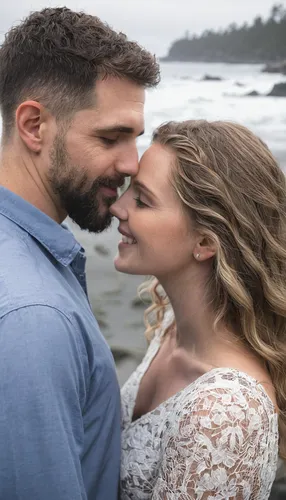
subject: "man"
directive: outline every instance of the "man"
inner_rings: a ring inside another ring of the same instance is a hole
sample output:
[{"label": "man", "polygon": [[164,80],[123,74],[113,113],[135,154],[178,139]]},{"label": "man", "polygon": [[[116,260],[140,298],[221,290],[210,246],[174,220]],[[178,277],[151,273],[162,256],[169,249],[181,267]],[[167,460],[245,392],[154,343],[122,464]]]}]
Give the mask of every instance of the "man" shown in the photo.
[{"label": "man", "polygon": [[87,298],[84,251],[68,230],[61,224],[68,214],[81,228],[94,232],[103,231],[110,223],[109,207],[116,197],[116,191],[126,176],[135,175],[138,169],[136,137],[143,133],[144,88],[157,85],[159,78],[158,65],[152,56],[122,34],[117,34],[97,18],[58,7],[34,13],[8,33],[0,50],[0,102],[3,122],[2,155],[0,171],[0,420],[0,500],[114,500],[117,496],[120,453],[120,414],[119,391],[112,357],[93,316]]}]

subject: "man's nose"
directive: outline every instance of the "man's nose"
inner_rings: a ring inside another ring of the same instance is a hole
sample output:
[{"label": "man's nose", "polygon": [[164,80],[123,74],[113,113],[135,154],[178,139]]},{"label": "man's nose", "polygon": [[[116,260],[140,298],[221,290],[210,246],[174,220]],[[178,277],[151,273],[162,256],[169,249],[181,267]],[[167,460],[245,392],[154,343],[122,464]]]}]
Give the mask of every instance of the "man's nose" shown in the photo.
[{"label": "man's nose", "polygon": [[122,150],[117,160],[116,165],[116,170],[120,175],[129,176],[133,177],[133,176],[137,175],[139,169],[138,154],[137,146],[135,140],[134,143],[123,149]]}]

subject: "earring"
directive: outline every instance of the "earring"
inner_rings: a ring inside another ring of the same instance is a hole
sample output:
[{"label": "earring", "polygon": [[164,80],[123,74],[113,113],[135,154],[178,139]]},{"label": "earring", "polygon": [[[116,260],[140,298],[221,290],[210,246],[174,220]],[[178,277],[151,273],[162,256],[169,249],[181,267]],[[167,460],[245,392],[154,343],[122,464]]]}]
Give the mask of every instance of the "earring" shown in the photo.
[{"label": "earring", "polygon": [[200,253],[197,253],[195,256],[195,257],[198,261],[200,258]]}]

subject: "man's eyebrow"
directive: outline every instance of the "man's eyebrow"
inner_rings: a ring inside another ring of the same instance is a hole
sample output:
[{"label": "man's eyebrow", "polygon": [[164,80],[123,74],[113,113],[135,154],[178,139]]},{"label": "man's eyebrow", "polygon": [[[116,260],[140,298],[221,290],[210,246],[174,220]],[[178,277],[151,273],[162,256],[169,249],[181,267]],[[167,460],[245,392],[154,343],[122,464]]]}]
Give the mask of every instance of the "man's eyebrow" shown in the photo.
[{"label": "man's eyebrow", "polygon": [[135,188],[139,188],[141,190],[146,192],[146,194],[148,194],[155,198],[159,199],[158,198],[154,192],[150,189],[143,183],[142,182],[135,179],[131,181],[133,182],[132,183]]},{"label": "man's eyebrow", "polygon": [[137,135],[134,128],[121,125],[115,125],[117,126],[104,127],[99,129],[95,129],[95,132],[98,133],[119,133],[134,134],[138,137],[144,134],[144,129],[138,134]]}]

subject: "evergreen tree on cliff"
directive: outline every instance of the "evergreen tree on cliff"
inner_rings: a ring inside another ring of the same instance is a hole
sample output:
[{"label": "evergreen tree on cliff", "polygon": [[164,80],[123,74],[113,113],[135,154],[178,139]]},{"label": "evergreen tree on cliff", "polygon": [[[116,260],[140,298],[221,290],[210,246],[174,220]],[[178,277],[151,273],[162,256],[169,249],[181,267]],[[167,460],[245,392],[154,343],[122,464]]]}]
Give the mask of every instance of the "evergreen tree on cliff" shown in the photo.
[{"label": "evergreen tree on cliff", "polygon": [[259,15],[253,21],[251,25],[244,24],[238,27],[234,22],[224,31],[219,31],[207,30],[200,37],[189,35],[173,43],[165,60],[187,61],[226,62],[272,62],[286,59],[286,10],[282,4],[275,4],[272,8],[269,17],[264,22]]}]

